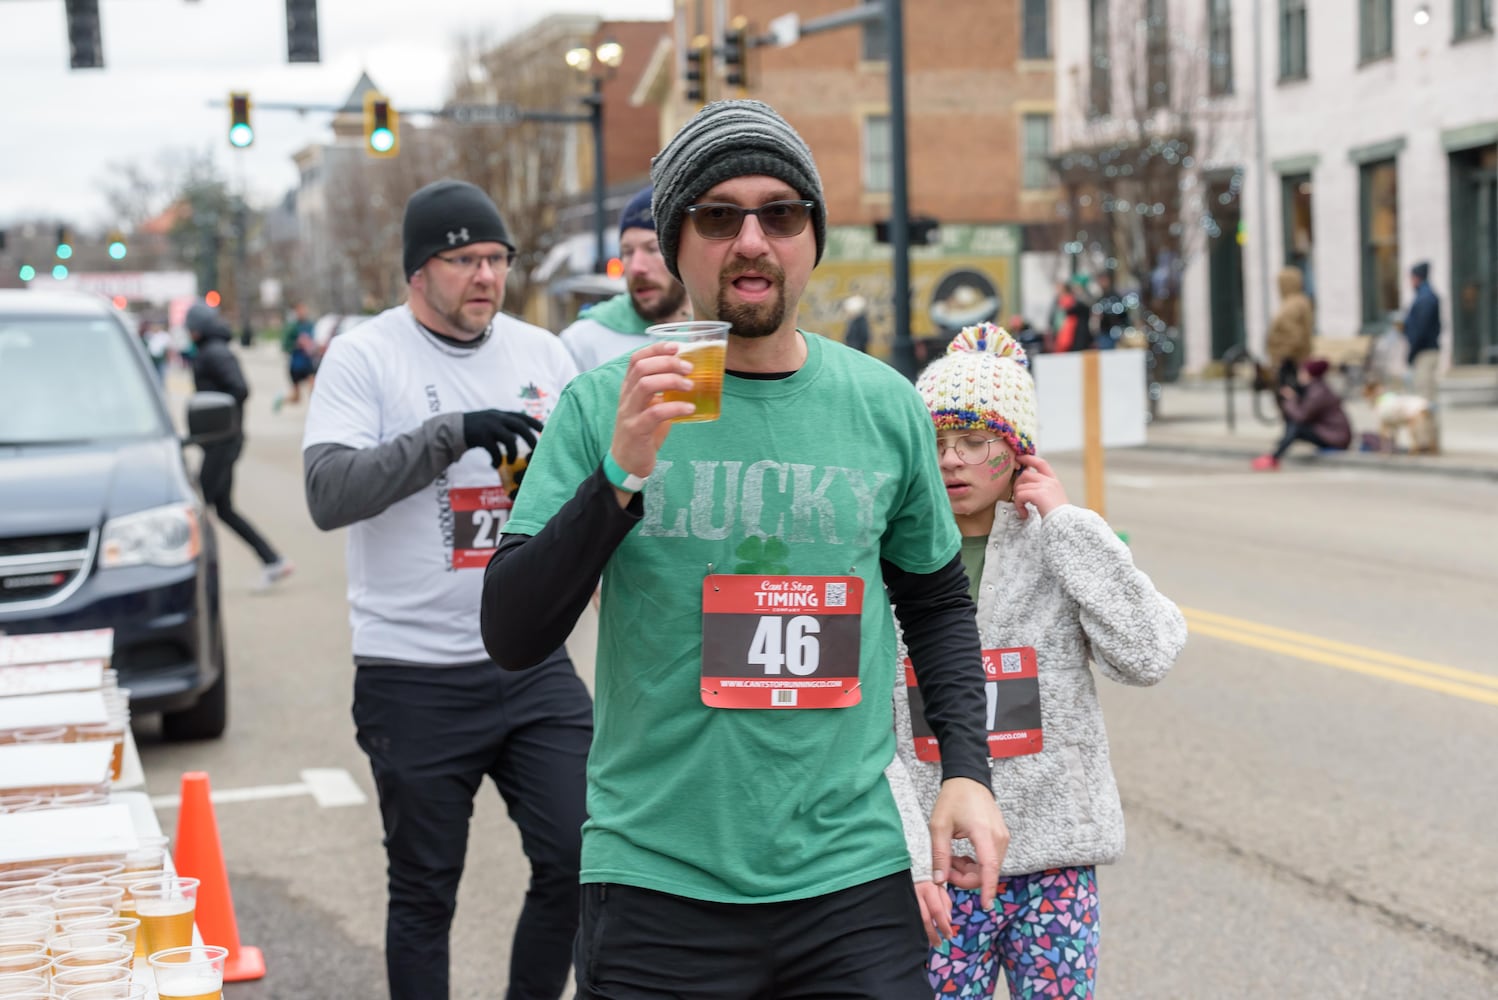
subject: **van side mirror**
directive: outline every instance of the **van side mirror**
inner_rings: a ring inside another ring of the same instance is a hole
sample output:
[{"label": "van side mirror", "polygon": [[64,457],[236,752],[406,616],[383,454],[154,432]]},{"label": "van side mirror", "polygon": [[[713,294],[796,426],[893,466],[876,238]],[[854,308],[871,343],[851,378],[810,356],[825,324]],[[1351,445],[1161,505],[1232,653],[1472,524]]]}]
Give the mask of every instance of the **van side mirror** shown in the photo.
[{"label": "van side mirror", "polygon": [[188,434],[184,440],[184,444],[205,445],[231,438],[238,429],[238,409],[232,396],[221,392],[201,391],[193,394],[188,401],[186,415]]}]

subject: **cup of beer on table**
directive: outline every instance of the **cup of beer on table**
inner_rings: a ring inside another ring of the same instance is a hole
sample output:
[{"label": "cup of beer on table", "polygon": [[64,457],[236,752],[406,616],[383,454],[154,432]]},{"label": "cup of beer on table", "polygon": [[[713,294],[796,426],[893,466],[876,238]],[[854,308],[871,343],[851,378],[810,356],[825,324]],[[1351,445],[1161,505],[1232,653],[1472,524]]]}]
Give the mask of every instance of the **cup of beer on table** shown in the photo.
[{"label": "cup of beer on table", "polygon": [[227,949],[218,946],[196,945],[152,953],[149,958],[160,1000],[222,1000],[223,975]]},{"label": "cup of beer on table", "polygon": [[140,920],[140,932],[144,937],[146,952],[148,956],[160,951],[183,948],[192,944],[192,933],[199,879],[166,874],[159,878],[130,883],[128,893],[135,901],[135,917]]}]

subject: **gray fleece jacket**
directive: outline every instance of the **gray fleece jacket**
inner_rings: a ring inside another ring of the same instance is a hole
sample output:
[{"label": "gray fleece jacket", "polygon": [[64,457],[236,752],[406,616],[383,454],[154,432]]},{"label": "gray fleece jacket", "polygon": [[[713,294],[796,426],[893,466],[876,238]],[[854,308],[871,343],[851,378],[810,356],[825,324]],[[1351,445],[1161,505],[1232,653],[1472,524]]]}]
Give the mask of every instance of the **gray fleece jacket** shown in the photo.
[{"label": "gray fleece jacket", "polygon": [[[1037,657],[1044,747],[1041,753],[990,761],[992,785],[1012,838],[1001,869],[1004,876],[1116,861],[1124,849],[1124,822],[1090,660],[1104,677],[1129,685],[1150,686],[1163,678],[1185,644],[1187,627],[1181,613],[1133,564],[1130,552],[1096,512],[1067,504],[1042,519],[1032,506],[1027,520],[1016,516],[1013,504],[1000,502],[988,542],[977,604],[979,630],[983,648],[1034,647]],[[916,759],[903,671],[898,669],[894,703],[898,752],[886,772],[902,817],[916,882],[930,879],[931,853],[928,820],[941,785],[941,764]],[[969,843],[958,841],[956,853],[976,855]]]}]

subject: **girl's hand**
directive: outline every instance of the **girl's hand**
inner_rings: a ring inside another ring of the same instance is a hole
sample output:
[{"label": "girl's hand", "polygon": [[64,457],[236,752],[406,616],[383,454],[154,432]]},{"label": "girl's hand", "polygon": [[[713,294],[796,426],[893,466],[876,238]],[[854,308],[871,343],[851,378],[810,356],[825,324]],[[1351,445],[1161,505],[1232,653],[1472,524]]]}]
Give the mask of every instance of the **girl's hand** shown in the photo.
[{"label": "girl's hand", "polygon": [[937,948],[943,940],[953,937],[954,929],[951,922],[952,902],[945,888],[930,881],[916,883],[914,886],[920,909],[922,924],[931,947]]},{"label": "girl's hand", "polygon": [[1037,455],[1021,455],[1016,459],[1022,468],[1014,486],[1013,499],[1017,514],[1022,520],[1028,516],[1027,504],[1034,504],[1041,517],[1048,516],[1054,509],[1069,502],[1061,482],[1047,462]]}]

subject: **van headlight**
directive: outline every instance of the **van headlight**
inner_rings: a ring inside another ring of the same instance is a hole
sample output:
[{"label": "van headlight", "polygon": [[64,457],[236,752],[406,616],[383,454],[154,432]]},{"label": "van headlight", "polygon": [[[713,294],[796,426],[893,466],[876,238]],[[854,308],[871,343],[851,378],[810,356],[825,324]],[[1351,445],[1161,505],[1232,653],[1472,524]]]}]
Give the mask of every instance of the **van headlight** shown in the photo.
[{"label": "van headlight", "polygon": [[192,505],[183,503],[159,507],[111,519],[105,524],[100,547],[100,566],[107,569],[141,565],[169,567],[184,565],[194,560],[201,550],[200,515]]}]

